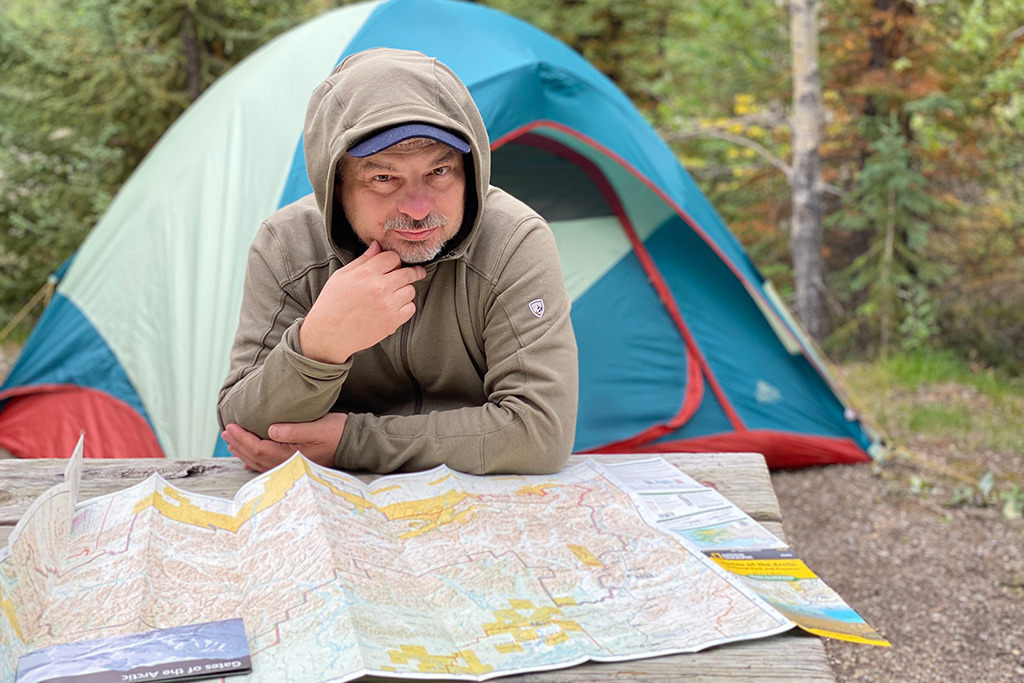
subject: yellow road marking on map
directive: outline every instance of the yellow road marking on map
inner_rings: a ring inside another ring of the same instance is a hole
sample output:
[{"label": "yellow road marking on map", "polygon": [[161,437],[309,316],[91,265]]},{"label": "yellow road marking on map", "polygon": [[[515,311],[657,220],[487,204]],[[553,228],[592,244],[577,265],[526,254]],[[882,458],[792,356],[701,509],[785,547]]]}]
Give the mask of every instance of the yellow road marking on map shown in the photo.
[{"label": "yellow road marking on map", "polygon": [[[389,650],[388,654],[392,662],[396,664],[408,664],[415,661],[418,670],[422,673],[434,673],[467,674],[479,675],[493,671],[493,666],[483,664],[472,650],[464,650],[448,655],[432,655],[422,646],[401,645],[399,650]],[[465,664],[460,664],[460,660]]]},{"label": "yellow road marking on map", "polygon": [[388,520],[419,520],[426,523],[403,534],[399,538],[406,539],[424,534],[450,524],[463,523],[472,515],[475,506],[457,507],[470,496],[466,492],[449,490],[439,496],[392,504],[379,508]]},{"label": "yellow road marking on map", "polygon": [[264,494],[241,509],[234,516],[205,510],[191,503],[188,496],[169,486],[142,499],[133,507],[133,513],[137,514],[151,506],[155,508],[165,517],[188,525],[237,532],[241,525],[283,499],[286,495],[303,476],[309,476],[327,486],[358,508],[378,508],[374,504],[364,498],[336,488],[328,481],[313,474],[305,460],[299,458],[288,461],[285,467],[277,470],[264,480]]},{"label": "yellow road marking on map", "polygon": [[495,645],[495,648],[499,653],[506,654],[521,652],[525,650],[516,642],[512,642],[510,643],[500,643]]},{"label": "yellow road marking on map", "polygon": [[188,497],[172,487],[167,487],[162,492],[155,492],[136,505],[135,513],[150,505],[154,507],[164,516],[189,525],[216,528],[236,532],[243,520],[248,518],[242,511],[237,515],[230,515],[206,511],[194,505]]},{"label": "yellow road marking on map", "polygon": [[572,544],[568,544],[567,546],[585,566],[592,567],[604,567],[603,563],[588,549],[583,546]]},{"label": "yellow road marking on map", "polygon": [[[328,487],[359,510],[371,510],[381,513],[389,520],[423,520],[428,523],[404,536],[408,537],[422,534],[447,524],[463,522],[471,512],[472,508],[458,510],[454,509],[469,496],[464,492],[448,490],[438,496],[380,506],[361,496],[336,487],[331,481],[315,474],[304,459],[293,459],[264,480],[264,494],[241,509],[234,515],[211,512],[192,503],[189,496],[170,486],[147,496],[134,505],[133,513],[137,514],[149,507],[153,507],[165,517],[191,526],[237,532],[241,525],[283,499],[304,475]],[[452,475],[449,474],[433,483],[440,483]]]},{"label": "yellow road marking on map", "polygon": [[[537,607],[529,600],[509,599],[511,609],[496,610],[492,612],[497,621],[483,624],[482,628],[487,636],[507,635],[513,638],[517,644],[541,639],[536,629],[555,626],[560,630],[544,635],[543,642],[547,645],[552,646],[566,641],[570,638],[565,631],[584,631],[577,621],[559,619],[564,615],[561,609],[549,606]],[[515,651],[510,643],[504,643],[494,646],[500,651]],[[570,599],[574,605],[575,600]]]},{"label": "yellow road marking on map", "polygon": [[19,623],[13,601],[4,596],[0,596],[0,608],[8,618],[14,630],[17,637],[24,642],[25,639]]},{"label": "yellow road marking on map", "polygon": [[459,523],[465,523],[472,515],[475,508],[471,507],[457,512],[451,509],[447,509],[435,518],[424,525],[400,535],[400,539],[404,540],[425,534],[447,525]]},{"label": "yellow road marking on map", "polygon": [[407,519],[435,519],[446,513],[451,514],[452,509],[468,497],[465,492],[449,490],[439,496],[395,503],[376,508],[390,520]]},{"label": "yellow road marking on map", "polygon": [[448,480],[453,476],[450,472],[444,475],[440,478],[436,480],[428,482],[428,486],[434,486],[444,482]]},{"label": "yellow road marking on map", "polygon": [[546,490],[552,488],[560,488],[561,485],[549,483],[540,483],[542,484],[529,485],[519,488],[514,494],[518,496],[527,496],[534,495],[541,496],[546,495]]},{"label": "yellow road marking on map", "polygon": [[547,637],[543,641],[545,645],[552,646],[560,644],[569,640],[569,638],[564,631],[559,631]]}]

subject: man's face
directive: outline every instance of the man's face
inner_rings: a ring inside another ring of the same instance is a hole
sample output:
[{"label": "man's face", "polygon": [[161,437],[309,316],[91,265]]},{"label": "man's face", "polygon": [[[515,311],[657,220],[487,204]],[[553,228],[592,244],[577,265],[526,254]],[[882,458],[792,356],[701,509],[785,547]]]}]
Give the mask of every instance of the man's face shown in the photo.
[{"label": "man's face", "polygon": [[446,242],[458,232],[463,219],[466,183],[463,156],[445,144],[414,138],[362,159],[348,156],[343,159],[339,183],[336,190],[351,226],[361,241],[367,244],[376,239],[384,249],[396,252],[406,264],[423,263],[436,257]]}]

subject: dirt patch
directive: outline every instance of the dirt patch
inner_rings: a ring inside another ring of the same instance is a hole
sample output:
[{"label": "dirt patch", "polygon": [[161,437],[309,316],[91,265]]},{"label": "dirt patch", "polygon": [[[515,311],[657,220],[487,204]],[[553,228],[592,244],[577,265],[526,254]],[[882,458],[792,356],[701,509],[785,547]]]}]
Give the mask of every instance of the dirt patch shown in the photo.
[{"label": "dirt patch", "polygon": [[[889,649],[826,640],[829,657],[839,681],[1007,683],[1024,680],[1024,522],[1003,519],[997,508],[943,508],[944,492],[957,484],[937,476],[935,470],[912,463],[893,463],[876,475],[870,466],[835,466],[772,474],[789,541],[806,562],[877,630],[893,643]],[[1018,461],[1019,454],[994,454],[1003,465]],[[926,491],[913,492],[912,481],[933,481]]]}]

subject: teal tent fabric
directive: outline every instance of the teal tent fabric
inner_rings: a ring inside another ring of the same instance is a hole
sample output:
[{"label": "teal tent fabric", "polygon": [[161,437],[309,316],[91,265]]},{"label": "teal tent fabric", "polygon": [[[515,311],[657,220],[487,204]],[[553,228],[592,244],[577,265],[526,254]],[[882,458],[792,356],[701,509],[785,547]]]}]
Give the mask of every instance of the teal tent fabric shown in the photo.
[{"label": "teal tent fabric", "polygon": [[[444,0],[391,0],[347,6],[320,16],[273,40],[219,80],[177,121],[126,184],[76,256],[38,330],[0,392],[0,402],[58,386],[82,386],[136,410],[167,458],[194,458],[226,454],[218,435],[215,406],[237,320],[247,247],[264,215],[310,192],[300,140],[305,104],[312,89],[348,54],[379,46],[421,50],[444,61],[468,84],[486,122],[494,150],[494,182],[534,205],[552,224],[573,304],[573,322],[580,350],[581,394],[575,449],[638,452],[669,450],[760,451],[777,467],[867,460],[879,440],[843,401],[833,378],[742,248],[677,159],[621,91],[576,52],[526,23],[477,4]],[[64,457],[72,450],[41,436],[37,444],[18,444],[21,457]],[[94,455],[125,456],[117,443],[106,443]],[[0,448],[5,445],[4,414],[0,405]]]}]

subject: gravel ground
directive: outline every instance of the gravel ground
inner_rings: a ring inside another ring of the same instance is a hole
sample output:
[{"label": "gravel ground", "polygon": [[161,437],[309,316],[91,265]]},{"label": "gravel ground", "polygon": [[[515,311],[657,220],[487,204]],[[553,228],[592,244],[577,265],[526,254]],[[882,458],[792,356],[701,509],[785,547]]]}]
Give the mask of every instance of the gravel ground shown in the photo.
[{"label": "gravel ground", "polygon": [[[788,540],[809,566],[893,644],[891,649],[826,640],[828,655],[839,681],[1006,683],[1024,680],[1024,522],[1004,520],[997,509],[976,507],[946,508],[939,502],[949,500],[951,490],[931,490],[927,498],[912,494],[907,482],[922,473],[919,465],[898,461],[873,474],[871,466],[835,466],[773,473],[772,480],[780,503]],[[1017,466],[1016,472],[1024,472],[1024,454],[992,454],[994,459]]]},{"label": "gravel ground", "polygon": [[[1024,522],[1004,520],[997,509],[976,507],[946,508],[940,502],[950,498],[952,483],[935,482],[935,468],[964,460],[964,454],[948,444],[921,442],[907,445],[929,455],[933,467],[897,460],[876,472],[869,466],[835,466],[773,473],[772,479],[782,510],[787,539],[808,564],[893,645],[890,649],[828,640],[826,646],[837,680],[896,683],[1006,683],[1024,681]],[[979,464],[1000,473],[1024,473],[1024,453],[983,453]],[[5,377],[18,349],[0,345],[0,380]],[[929,481],[927,497],[912,494],[910,480]]]}]

